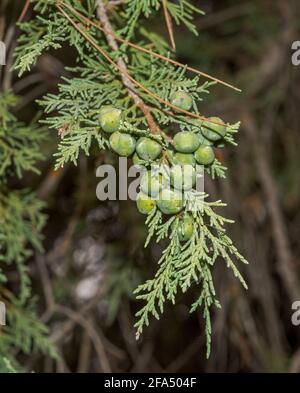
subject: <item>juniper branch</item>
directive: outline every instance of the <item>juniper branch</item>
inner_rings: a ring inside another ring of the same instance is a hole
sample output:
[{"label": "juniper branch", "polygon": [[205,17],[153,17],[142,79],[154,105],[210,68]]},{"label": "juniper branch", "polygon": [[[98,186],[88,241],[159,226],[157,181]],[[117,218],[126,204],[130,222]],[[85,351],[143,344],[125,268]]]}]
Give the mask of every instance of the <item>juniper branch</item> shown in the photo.
[{"label": "juniper branch", "polygon": [[[167,100],[160,97],[160,96],[149,89],[130,75],[127,69],[127,78],[134,84],[146,93],[151,97],[152,97],[159,102],[176,111],[177,112],[187,115],[187,116],[214,124],[223,126],[227,126],[225,123],[208,118],[181,108],[173,104]],[[94,39],[86,32],[82,30],[80,26],[73,21],[63,10],[59,4],[57,4],[57,7],[60,11],[83,37],[85,37],[88,42],[100,53],[104,56],[104,57],[111,65],[116,67],[122,74],[123,70],[117,63],[116,64],[104,49],[100,47]],[[64,5],[64,3],[61,4]]]},{"label": "juniper branch", "polygon": [[[198,75],[206,78],[215,82],[223,85],[236,91],[241,92],[242,90],[233,85],[226,82],[207,73],[201,71],[195,68],[191,67],[186,64],[181,63],[169,57],[163,55],[154,51],[136,44],[121,37],[115,34],[112,29],[109,33],[113,36],[115,40],[120,42],[137,50],[145,53],[151,56],[165,61],[169,63],[192,72]],[[89,26],[93,26],[104,33],[104,29],[97,23],[86,17],[81,13],[68,4],[62,2],[60,4],[66,7],[76,15]]]},{"label": "juniper branch", "polygon": [[[149,107],[148,107],[137,93],[135,88],[131,80],[130,80],[128,71],[125,62],[120,56],[117,60],[121,74],[122,81],[128,90],[130,96],[138,107],[142,110],[148,123],[151,132],[156,133],[158,132],[159,128],[152,115]],[[107,14],[106,9],[102,0],[97,0],[97,15],[99,19],[103,25],[107,41],[112,49],[117,52],[119,48],[114,36],[113,29],[111,25]]]}]

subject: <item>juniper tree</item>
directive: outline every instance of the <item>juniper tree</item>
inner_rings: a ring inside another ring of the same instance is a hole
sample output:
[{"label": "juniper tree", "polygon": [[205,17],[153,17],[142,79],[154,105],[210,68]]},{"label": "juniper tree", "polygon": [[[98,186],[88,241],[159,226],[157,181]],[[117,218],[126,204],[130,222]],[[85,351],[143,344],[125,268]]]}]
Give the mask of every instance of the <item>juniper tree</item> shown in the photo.
[{"label": "juniper tree", "polygon": [[[38,318],[36,314],[36,301],[32,294],[28,263],[29,258],[33,255],[33,250],[42,252],[42,237],[41,232],[45,224],[44,203],[37,198],[34,193],[27,189],[14,190],[10,188],[11,181],[23,177],[24,173],[29,171],[38,173],[37,164],[43,157],[40,151],[40,143],[44,140],[46,135],[43,129],[34,124],[28,126],[19,122],[11,112],[11,108],[17,103],[17,98],[10,92],[1,92],[0,97],[0,263],[0,300],[5,302],[7,313],[7,324],[1,328],[0,341],[0,372],[15,372],[23,369],[17,360],[16,354],[20,352],[27,354],[37,353],[41,352],[49,356],[56,356],[56,352],[48,338],[48,329]],[[8,278],[8,274],[13,264],[18,274],[18,289],[17,292]]]},{"label": "juniper tree", "polygon": [[[70,77],[63,77],[56,94],[49,94],[39,101],[46,116],[44,123],[60,135],[56,156],[56,169],[70,162],[77,165],[80,152],[89,155],[93,145],[102,150],[111,150],[122,156],[133,156],[133,161],[150,170],[153,165],[163,164],[170,176],[176,165],[191,165],[192,177],[195,163],[203,164],[206,175],[214,178],[226,178],[226,167],[215,157],[215,149],[236,146],[235,138],[240,123],[230,124],[221,119],[200,113],[201,104],[215,84],[220,83],[235,90],[233,86],[176,61],[174,50],[176,42],[172,24],[184,24],[192,33],[197,34],[193,18],[202,12],[189,1],[132,0],[121,2],[108,2],[101,0],[31,0],[36,16],[20,25],[22,33],[16,53],[15,68],[20,76],[35,65],[39,57],[44,51],[69,47],[73,48],[77,57],[77,67],[66,67]],[[211,336],[210,314],[212,306],[220,307],[213,283],[212,269],[216,261],[223,260],[246,289],[246,285],[234,261],[246,262],[226,233],[225,225],[233,222],[218,213],[219,208],[226,205],[220,201],[210,201],[208,195],[193,188],[179,191],[175,188],[167,192],[172,201],[167,201],[166,195],[167,191],[160,188],[160,172],[156,177],[150,176],[150,192],[142,190],[137,199],[137,206],[140,212],[147,214],[148,235],[145,246],[154,238],[157,243],[164,239],[170,240],[158,263],[158,270],[154,276],[136,289],[136,297],[143,303],[136,315],[136,333],[138,338],[149,323],[150,317],[160,318],[167,302],[175,303],[178,292],[186,292],[193,284],[198,287],[198,295],[191,307],[191,313],[201,306],[203,312],[207,342],[207,356],[210,352]],[[173,50],[163,38],[145,27],[144,19],[158,17],[164,14]],[[158,200],[154,199],[152,193],[156,183]]]}]

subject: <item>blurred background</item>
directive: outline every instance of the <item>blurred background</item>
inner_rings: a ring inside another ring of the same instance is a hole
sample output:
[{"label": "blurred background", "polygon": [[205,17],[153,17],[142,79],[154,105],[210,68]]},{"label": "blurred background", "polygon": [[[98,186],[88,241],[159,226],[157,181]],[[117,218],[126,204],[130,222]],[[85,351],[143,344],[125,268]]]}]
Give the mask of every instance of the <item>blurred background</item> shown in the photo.
[{"label": "blurred background", "polygon": [[[98,202],[95,193],[98,180],[95,176],[95,169],[102,162],[112,162],[115,158],[94,150],[90,157],[81,156],[78,168],[70,165],[56,172],[52,171],[58,136],[50,131],[48,140],[42,148],[48,159],[41,163],[42,177],[30,174],[23,179],[22,186],[32,187],[47,204],[48,223],[44,231],[45,255],[36,255],[28,262],[34,285],[34,293],[38,295],[41,319],[49,326],[52,339],[60,350],[60,361],[33,355],[20,360],[25,368],[42,372],[165,372],[300,372],[300,327],[292,324],[292,303],[300,299],[300,183],[299,179],[300,161],[300,66],[291,65],[292,43],[300,38],[300,3],[296,0],[201,0],[193,2],[207,13],[197,18],[198,37],[193,36],[184,28],[176,28],[177,58],[181,61],[242,88],[242,94],[221,86],[213,87],[201,111],[206,115],[217,115],[230,122],[242,121],[238,148],[226,147],[219,158],[228,166],[227,180],[213,181],[206,179],[206,189],[213,199],[221,199],[229,205],[223,212],[237,223],[227,229],[235,243],[251,264],[241,267],[250,288],[245,292],[222,262],[216,264],[214,271],[215,286],[222,308],[213,313],[212,353],[208,361],[205,357],[204,325],[201,312],[189,315],[189,306],[198,288],[179,298],[177,307],[168,306],[160,321],[154,320],[138,343],[135,339],[134,315],[139,307],[132,293],[138,283],[152,276],[156,270],[161,247],[154,244],[144,250],[145,231],[144,220],[132,202]],[[55,92],[60,78],[67,74],[63,67],[73,64],[73,54],[60,51],[42,55],[35,69],[20,80],[14,74],[2,79],[2,89],[11,88],[21,98],[15,112],[20,120],[30,122],[41,110],[34,101],[48,92]],[[18,35],[15,23],[22,9],[23,2],[2,0],[0,39],[6,37],[9,49],[8,68]],[[151,20],[151,25],[168,39],[164,21],[163,17]],[[61,305],[59,314],[51,312],[54,303]],[[11,271],[11,281],[16,278]],[[16,180],[15,188],[21,184]]]}]

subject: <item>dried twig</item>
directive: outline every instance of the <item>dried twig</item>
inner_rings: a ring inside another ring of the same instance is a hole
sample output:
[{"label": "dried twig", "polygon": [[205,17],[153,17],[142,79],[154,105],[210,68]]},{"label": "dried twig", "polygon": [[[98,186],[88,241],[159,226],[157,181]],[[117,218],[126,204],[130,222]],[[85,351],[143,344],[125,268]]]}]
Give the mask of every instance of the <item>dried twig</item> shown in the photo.
[{"label": "dried twig", "polygon": [[[118,36],[112,31],[109,33],[112,34],[115,39],[116,40],[139,51],[140,51],[175,65],[181,68],[185,68],[187,70],[211,80],[223,85],[227,87],[235,90],[241,93],[241,89],[238,88],[226,82],[211,75],[194,68],[186,65],[170,58],[155,52],[151,50],[140,46],[122,38]],[[93,26],[104,33],[104,29],[97,23],[93,21],[86,17],[78,11],[68,4],[61,2],[60,5],[62,5],[69,9],[71,12],[78,16],[81,20],[85,22],[87,26]]]},{"label": "dried twig", "polygon": [[[61,340],[72,330],[75,324],[76,324],[74,320],[69,319],[60,325],[59,329],[53,331],[51,335],[51,338],[52,342],[57,343]],[[80,311],[80,315],[84,317],[98,304],[105,291],[103,287],[100,287],[94,297],[86,304],[82,307]]]},{"label": "dried twig", "polygon": [[81,313],[74,311],[66,306],[58,305],[56,308],[57,311],[65,315],[76,323],[80,325],[85,329],[89,336],[92,341],[93,341],[96,352],[98,356],[99,363],[103,372],[107,372],[109,373],[112,371],[108,357],[107,357],[105,349],[101,340],[93,324],[90,320],[83,317]]},{"label": "dried twig", "polygon": [[77,373],[84,373],[88,372],[91,358],[91,348],[92,350],[91,341],[89,335],[85,329],[82,333],[81,340],[79,356],[77,368]]},{"label": "dried twig", "polygon": [[[123,59],[120,56],[117,60],[117,63],[121,72],[122,81],[127,88],[129,94],[135,103],[141,110],[143,112],[148,124],[151,131],[155,133],[157,132],[159,128],[154,119],[151,113],[150,109],[139,96],[136,92],[130,76],[129,75],[126,65]],[[114,37],[112,27],[108,18],[104,4],[102,0],[97,0],[97,14],[99,19],[103,25],[107,40],[110,46],[114,51],[118,51],[118,45]]]},{"label": "dried twig", "polygon": [[174,34],[172,19],[169,13],[168,8],[167,0],[162,0],[163,7],[164,13],[165,18],[170,40],[173,50],[176,50],[176,46]]},{"label": "dried twig", "polygon": [[[209,118],[190,112],[189,112],[174,105],[168,101],[163,99],[159,96],[147,88],[141,83],[136,80],[129,74],[127,70],[126,76],[130,81],[142,90],[161,103],[171,108],[176,111],[184,114],[190,117],[198,119],[209,122],[213,124],[222,125],[222,126],[226,125],[225,123],[209,119]],[[119,70],[121,74],[124,73],[124,69],[114,62],[111,58],[94,40],[89,34],[80,28],[61,7],[57,3],[57,7],[60,11],[68,20],[80,34],[82,34],[86,39],[108,62]],[[157,132],[157,129],[153,129],[154,126],[148,123],[151,130]]]},{"label": "dried twig", "polygon": [[25,3],[20,16],[17,22],[19,23],[22,22],[29,8],[30,2],[30,0],[25,0]]},{"label": "dried twig", "polygon": [[45,297],[47,307],[47,311],[51,312],[53,311],[55,307],[55,303],[51,279],[49,276],[49,273],[47,269],[46,262],[46,258],[40,254],[36,256],[36,262],[41,278],[41,280]]}]

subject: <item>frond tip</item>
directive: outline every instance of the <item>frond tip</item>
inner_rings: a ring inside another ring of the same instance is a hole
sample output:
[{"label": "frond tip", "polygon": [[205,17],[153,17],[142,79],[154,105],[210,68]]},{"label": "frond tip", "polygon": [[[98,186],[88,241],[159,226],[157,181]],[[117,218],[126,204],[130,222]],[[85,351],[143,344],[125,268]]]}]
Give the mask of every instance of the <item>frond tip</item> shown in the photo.
[{"label": "frond tip", "polygon": [[[149,326],[149,317],[154,316],[157,320],[164,311],[165,304],[168,300],[174,305],[178,291],[185,293],[194,283],[200,287],[200,294],[198,298],[192,305],[190,311],[194,312],[198,307],[202,307],[205,324],[207,351],[207,357],[210,353],[211,343],[211,325],[210,312],[212,305],[220,309],[220,304],[217,299],[212,276],[212,269],[217,259],[223,259],[228,267],[239,280],[246,290],[247,286],[233,259],[234,258],[243,263],[248,263],[232,243],[231,239],[225,233],[224,224],[233,222],[225,218],[215,212],[215,208],[223,206],[220,201],[212,203],[204,201],[202,210],[190,212],[186,210],[184,214],[192,214],[194,223],[194,229],[192,237],[183,245],[180,241],[177,230],[179,223],[179,218],[174,219],[174,217],[163,223],[158,218],[156,213],[147,220],[151,235],[159,239],[163,238],[162,234],[167,235],[170,239],[168,246],[163,252],[159,264],[159,268],[154,278],[139,286],[136,291],[137,299],[142,300],[145,304],[136,314],[137,321],[135,325],[137,339],[143,333],[144,327]],[[191,203],[197,203],[197,199],[203,199],[203,195],[192,194],[189,198]]]}]

